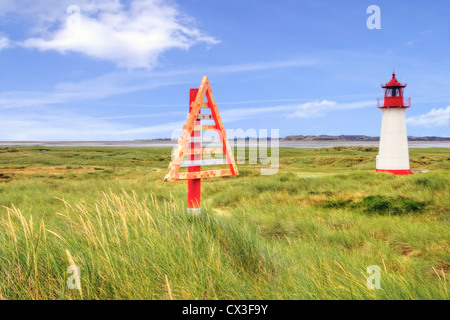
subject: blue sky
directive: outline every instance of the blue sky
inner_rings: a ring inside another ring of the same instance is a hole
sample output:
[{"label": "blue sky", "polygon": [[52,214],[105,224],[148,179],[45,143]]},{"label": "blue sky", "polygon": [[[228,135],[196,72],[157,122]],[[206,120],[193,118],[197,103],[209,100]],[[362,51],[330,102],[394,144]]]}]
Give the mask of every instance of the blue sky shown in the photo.
[{"label": "blue sky", "polygon": [[[376,99],[384,95],[380,85],[389,81],[394,67],[399,81],[408,83],[404,96],[412,97],[412,107],[406,111],[408,122],[408,134],[416,136],[450,136],[450,1],[340,1],[188,0],[178,1],[132,0],[127,1],[111,0],[0,0],[0,141],[35,140],[122,140],[170,137],[186,121],[189,88],[198,87],[203,76],[208,75],[226,129],[280,129],[280,135],[352,134],[379,135],[381,124],[381,111],[376,108]],[[367,29],[366,21],[372,15],[365,12],[370,5],[378,5],[381,11],[381,29]],[[71,4],[80,7],[80,21],[73,10],[66,11]]]}]

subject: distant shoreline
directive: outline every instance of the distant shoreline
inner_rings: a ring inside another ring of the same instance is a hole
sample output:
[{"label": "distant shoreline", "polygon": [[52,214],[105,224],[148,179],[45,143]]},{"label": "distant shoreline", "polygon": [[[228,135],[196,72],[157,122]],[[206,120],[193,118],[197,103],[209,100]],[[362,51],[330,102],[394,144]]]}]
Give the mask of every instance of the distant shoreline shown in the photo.
[{"label": "distant shoreline", "polygon": [[[290,135],[292,136],[287,136],[281,139],[285,141],[376,141],[378,142],[380,138],[379,136],[374,137],[370,136],[360,135],[341,135],[337,136],[323,135]],[[432,142],[439,141],[446,141],[450,142],[450,137],[427,136],[419,137],[412,136],[408,136],[408,141],[434,141]]]},{"label": "distant shoreline", "polygon": [[[163,145],[174,145],[176,142],[168,138],[162,138],[158,139],[142,139],[115,141],[0,141],[0,146],[50,146],[55,145],[62,146],[85,145],[100,146],[137,145],[149,144],[154,145],[160,144]],[[368,146],[373,146],[372,142],[379,143],[379,136],[351,135],[339,135],[335,136],[329,135],[291,135],[283,138],[279,138],[280,143],[314,142],[327,143],[333,142],[346,143],[358,142],[356,143],[369,142]],[[420,137],[408,136],[409,143],[414,142],[450,142],[450,137],[426,136]],[[267,139],[272,140],[269,136]],[[249,140],[248,136],[245,140]]]},{"label": "distant shoreline", "polygon": [[[165,140],[133,140],[129,141],[0,141],[0,147],[144,147],[172,147],[176,145],[177,141]],[[281,139],[279,142],[279,147],[304,148],[314,148],[347,147],[359,146],[366,147],[378,147],[379,143],[378,141],[356,141],[334,140],[287,140]],[[450,148],[450,141],[409,141],[409,148]],[[233,140],[229,142],[233,145]]]}]

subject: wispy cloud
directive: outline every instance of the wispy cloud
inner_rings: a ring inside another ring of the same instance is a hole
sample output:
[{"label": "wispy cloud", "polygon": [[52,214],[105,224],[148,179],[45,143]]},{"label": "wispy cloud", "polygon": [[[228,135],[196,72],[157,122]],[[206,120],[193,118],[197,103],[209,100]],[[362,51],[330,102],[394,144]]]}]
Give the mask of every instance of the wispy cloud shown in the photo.
[{"label": "wispy cloud", "polygon": [[[41,106],[72,102],[89,101],[98,100],[114,96],[147,90],[151,90],[163,87],[184,84],[191,84],[190,75],[198,75],[198,69],[185,69],[181,70],[174,70],[163,72],[154,72],[150,73],[139,70],[110,72],[97,77],[76,82],[65,82],[57,84],[52,92],[23,92],[19,91],[11,92],[0,92],[0,109]],[[287,61],[270,61],[246,64],[217,66],[213,67],[209,66],[198,67],[206,74],[216,74],[234,72],[236,73],[248,71],[259,71],[265,68],[283,68],[296,65],[299,67],[310,64],[301,62],[310,60],[291,60]],[[283,101],[301,101],[298,99],[280,99],[278,100],[267,100],[247,101],[224,103],[225,104],[244,104]]]},{"label": "wispy cloud", "polygon": [[450,105],[445,108],[434,108],[427,113],[421,115],[410,117],[406,120],[408,124],[414,126],[432,127],[445,126],[450,126]]},{"label": "wispy cloud", "polygon": [[312,101],[301,104],[297,104],[281,105],[265,107],[243,108],[239,108],[227,109],[220,112],[225,122],[239,121],[242,120],[249,119],[256,116],[261,115],[273,114],[273,116],[290,119],[295,118],[308,118],[325,116],[330,112],[341,110],[362,108],[374,106],[374,101],[370,100],[345,103],[340,103],[333,101],[324,100],[320,101]]},{"label": "wispy cloud", "polygon": [[274,102],[297,102],[306,101],[306,99],[265,99],[263,100],[253,100],[241,101],[225,102],[221,102],[221,105],[234,105],[253,104],[267,103]]},{"label": "wispy cloud", "polygon": [[140,126],[133,124],[114,121],[120,119],[120,117],[108,119],[101,118],[85,117],[73,113],[65,112],[53,112],[52,114],[48,113],[42,114],[18,114],[9,116],[8,121],[2,122],[2,130],[0,140],[9,141],[92,141],[104,140],[106,141],[117,140],[124,140],[143,139],[159,137],[169,137],[177,129],[181,128],[185,121],[178,121],[147,126]]},{"label": "wispy cloud", "polygon": [[282,112],[287,112],[292,110],[296,106],[288,105],[282,105],[280,106],[261,107],[249,108],[238,108],[228,109],[221,111],[221,116],[224,122],[230,122],[243,120],[253,118],[260,115],[274,114],[278,116]]},{"label": "wispy cloud", "polygon": [[54,104],[58,103],[62,103],[66,101],[69,95],[62,93],[52,93],[30,92],[0,92],[0,109],[11,109],[27,107],[33,107]]},{"label": "wispy cloud", "polygon": [[[170,137],[178,138],[181,129],[186,120],[185,116],[188,112],[180,111],[175,111],[168,113],[136,114],[100,117],[81,116],[80,112],[38,108],[24,113],[17,113],[13,109],[1,116],[9,119],[2,124],[1,140],[21,141],[88,140],[126,140]],[[299,117],[316,117],[325,116],[330,112],[341,109],[350,109],[359,108],[369,105],[365,101],[346,103],[339,103],[332,101],[324,100],[322,101],[314,101],[302,104],[281,105],[266,107],[243,108],[221,109],[220,113],[224,122],[229,123],[251,119],[260,116],[285,119]],[[173,121],[145,126],[125,120],[130,119],[167,117],[169,113]]]},{"label": "wispy cloud", "polygon": [[259,62],[243,64],[232,65],[209,68],[210,72],[232,73],[236,72],[255,71],[273,69],[293,67],[305,67],[316,66],[322,63],[317,59],[292,59],[294,60],[273,61],[263,62]]},{"label": "wispy cloud", "polygon": [[216,39],[205,34],[195,26],[194,19],[182,13],[174,4],[165,2],[161,0],[131,0],[127,6],[118,1],[85,0],[80,3],[80,19],[76,18],[79,14],[75,11],[67,22],[63,11],[55,22],[56,26],[49,24],[47,30],[41,30],[37,37],[29,38],[21,43],[25,48],[35,48],[43,51],[52,50],[62,53],[71,52],[77,52],[93,58],[111,61],[122,67],[130,69],[139,68],[149,69],[158,65],[158,59],[161,54],[170,49],[179,49],[186,50],[197,43],[204,43],[209,45],[219,43]]}]

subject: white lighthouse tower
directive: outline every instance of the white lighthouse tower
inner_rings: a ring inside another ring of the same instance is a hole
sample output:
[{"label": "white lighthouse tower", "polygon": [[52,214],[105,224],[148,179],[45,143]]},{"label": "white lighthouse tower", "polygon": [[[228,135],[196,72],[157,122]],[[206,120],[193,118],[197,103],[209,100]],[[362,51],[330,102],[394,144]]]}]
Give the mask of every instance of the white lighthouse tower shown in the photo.
[{"label": "white lighthouse tower", "polygon": [[395,73],[393,73],[392,78],[387,84],[382,86],[385,90],[384,104],[381,106],[378,100],[378,107],[383,111],[379,149],[379,153],[376,158],[376,172],[388,172],[399,175],[412,174],[410,169],[408,145],[406,126],[405,110],[411,106],[410,97],[407,104],[404,103],[403,91],[406,85],[400,83],[395,77]]}]

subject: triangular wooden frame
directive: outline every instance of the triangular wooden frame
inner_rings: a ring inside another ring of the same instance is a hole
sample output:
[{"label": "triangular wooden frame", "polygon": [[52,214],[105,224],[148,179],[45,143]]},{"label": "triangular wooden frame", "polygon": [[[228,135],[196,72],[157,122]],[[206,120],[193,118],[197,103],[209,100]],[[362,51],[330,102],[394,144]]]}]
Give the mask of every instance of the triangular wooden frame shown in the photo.
[{"label": "triangular wooden frame", "polygon": [[[164,180],[170,182],[180,180],[198,179],[212,177],[234,175],[238,175],[238,172],[233,153],[230,147],[219,113],[217,105],[215,101],[211,87],[207,76],[204,76],[195,99],[190,106],[191,110],[189,114],[187,122],[183,127],[183,134],[178,141],[179,144],[177,148],[174,152],[175,156],[169,166],[169,173],[165,176]],[[195,122],[198,118],[202,107],[211,109],[212,120],[214,120],[215,126],[203,126],[202,130],[217,130],[221,141],[223,149],[229,169],[212,170],[192,172],[178,173],[179,169],[183,160],[183,156],[190,150],[189,146],[191,135],[194,129]],[[205,95],[207,99],[206,103],[203,102]]]}]

